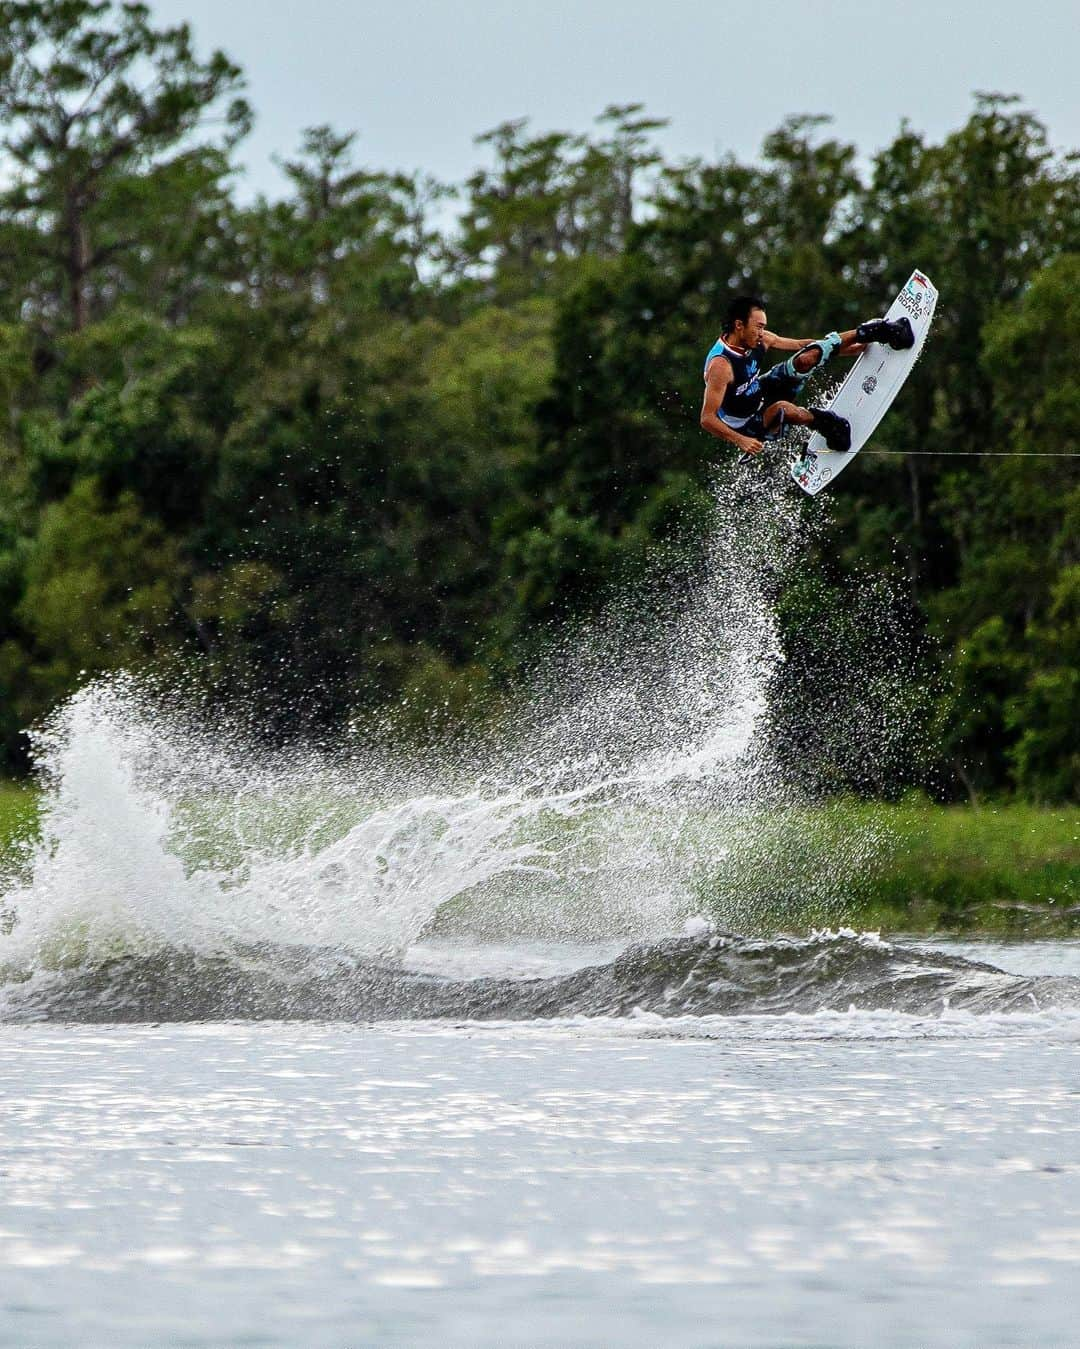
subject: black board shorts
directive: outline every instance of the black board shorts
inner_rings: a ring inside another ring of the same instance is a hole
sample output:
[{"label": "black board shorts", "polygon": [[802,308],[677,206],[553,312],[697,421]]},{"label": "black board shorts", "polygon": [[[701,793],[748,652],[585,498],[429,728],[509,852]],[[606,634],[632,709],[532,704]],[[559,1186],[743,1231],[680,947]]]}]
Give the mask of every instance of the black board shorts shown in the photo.
[{"label": "black board shorts", "polygon": [[782,409],[778,412],[776,419],[771,427],[765,427],[764,414],[770,404],[753,414],[742,426],[735,428],[740,434],[762,441],[773,441],[781,439],[784,435],[786,430],[786,415]]}]

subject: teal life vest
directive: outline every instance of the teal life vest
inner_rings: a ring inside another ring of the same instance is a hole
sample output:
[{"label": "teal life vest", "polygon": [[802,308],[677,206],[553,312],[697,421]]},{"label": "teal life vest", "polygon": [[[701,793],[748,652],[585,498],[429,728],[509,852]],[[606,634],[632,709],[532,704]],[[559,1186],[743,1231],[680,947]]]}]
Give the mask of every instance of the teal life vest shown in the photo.
[{"label": "teal life vest", "polygon": [[721,338],[710,348],[705,360],[704,372],[706,377],[711,360],[722,355],[731,363],[733,375],[717,413],[723,421],[736,428],[742,425],[761,408],[764,398],[761,390],[760,371],[766,348],[764,344],[745,352],[731,346]]}]

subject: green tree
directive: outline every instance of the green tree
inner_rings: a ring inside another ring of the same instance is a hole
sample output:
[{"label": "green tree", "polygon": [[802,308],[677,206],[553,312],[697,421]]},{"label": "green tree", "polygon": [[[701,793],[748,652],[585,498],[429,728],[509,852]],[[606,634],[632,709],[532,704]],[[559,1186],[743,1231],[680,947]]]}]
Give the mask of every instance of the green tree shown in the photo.
[{"label": "green tree", "polygon": [[493,148],[495,167],[478,170],[467,182],[468,199],[453,252],[457,274],[482,286],[497,299],[511,302],[529,295],[565,288],[575,273],[574,262],[585,257],[613,257],[621,250],[630,232],[640,177],[660,162],[649,138],[667,122],[643,115],[642,104],[610,105],[598,119],[606,134],[597,139],[563,132],[526,136],[527,119],[507,121],[479,137],[477,143]]},{"label": "green tree", "polygon": [[1073,564],[1063,570],[1053,586],[1046,620],[1034,625],[1027,635],[1038,665],[1020,693],[1006,707],[1006,728],[1016,736],[1008,752],[1018,789],[1036,799],[1080,801],[1080,564]]},{"label": "green tree", "polygon": [[[184,305],[184,274],[208,265],[222,205],[229,150],[250,124],[250,110],[238,95],[242,73],[219,51],[204,62],[195,57],[189,25],[159,30],[151,26],[149,6],[139,3],[112,4],[110,0],[2,0],[0,7],[0,147],[11,184],[0,195],[0,227],[28,263],[11,300],[49,329],[80,330],[135,288],[141,304],[179,314]],[[211,113],[224,101],[225,134],[218,141],[199,139]]]},{"label": "green tree", "polygon": [[358,168],[352,158],[355,135],[339,135],[326,125],[306,130],[299,157],[283,161],[292,194],[277,203],[261,201],[238,219],[240,276],[254,304],[265,305],[280,294],[301,298],[315,311],[331,309],[339,323],[355,311],[410,312],[424,284],[420,273],[435,245],[425,214],[445,192],[435,182]]},{"label": "green tree", "polygon": [[92,477],[77,483],[65,499],[46,508],[33,539],[24,547],[22,595],[13,610],[23,641],[7,640],[0,656],[0,674],[8,683],[8,736],[72,690],[78,680],[101,671],[138,666],[173,647],[182,568],[176,545],[158,526],[144,518],[131,494],[123,494],[110,506]]},{"label": "green tree", "polygon": [[[971,596],[969,603],[995,607],[1011,624],[1015,645],[1026,654],[1032,668],[1024,684],[1016,689],[1006,709],[1006,743],[1015,782],[1028,795],[1053,799],[1080,795],[1080,579],[1080,480],[1075,459],[1016,459],[995,467],[991,481],[1000,507],[980,520],[979,565],[967,564],[960,593]],[[994,380],[998,413],[1010,431],[1009,445],[1020,453],[1042,449],[1072,453],[1080,442],[1080,380],[1072,357],[1080,341],[1080,251],[1058,257],[1035,278],[1018,303],[997,314],[987,327],[984,366]],[[1011,560],[1018,581],[1000,575],[1002,559]]]}]

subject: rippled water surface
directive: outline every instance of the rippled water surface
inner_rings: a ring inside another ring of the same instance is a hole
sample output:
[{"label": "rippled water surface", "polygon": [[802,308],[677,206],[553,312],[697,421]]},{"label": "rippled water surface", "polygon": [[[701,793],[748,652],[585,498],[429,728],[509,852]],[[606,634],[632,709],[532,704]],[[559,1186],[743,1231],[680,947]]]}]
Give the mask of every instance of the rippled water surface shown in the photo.
[{"label": "rippled water surface", "polygon": [[[0,1345],[311,1345],[544,1345],[1063,1346],[1075,1343],[1075,1296],[1080,1276],[1080,1014],[1060,1010],[990,1015],[831,1011],[812,1015],[582,1018],[559,1023],[235,1024],[134,1026],[8,1025],[1,1050],[0,1203]],[[537,947],[515,957],[533,970],[578,963],[587,952]],[[1037,969],[1043,946],[1004,948],[1019,972]],[[1055,948],[1063,973],[1078,967],[1074,951]]]}]

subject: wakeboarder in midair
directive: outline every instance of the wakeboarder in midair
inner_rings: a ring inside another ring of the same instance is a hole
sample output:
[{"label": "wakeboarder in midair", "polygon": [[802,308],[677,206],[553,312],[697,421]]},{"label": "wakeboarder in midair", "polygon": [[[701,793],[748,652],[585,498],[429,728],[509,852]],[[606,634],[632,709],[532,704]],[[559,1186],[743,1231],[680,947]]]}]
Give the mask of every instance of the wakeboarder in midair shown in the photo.
[{"label": "wakeboarder in midair", "polygon": [[[702,428],[747,454],[760,454],[766,441],[780,440],[787,425],[804,425],[821,432],[830,450],[849,450],[852,430],[845,419],[819,407],[801,408],[794,401],[814,370],[823,366],[833,354],[858,356],[870,342],[886,343],[895,351],[912,347],[915,335],[906,317],[891,321],[876,319],[862,323],[855,329],[818,338],[787,338],[768,331],[764,300],[756,296],[741,296],[731,303],[722,334],[707,354],[704,371],[705,391],[700,420]],[[767,350],[795,353],[787,359],[761,374],[761,363]]]}]

